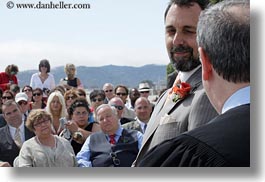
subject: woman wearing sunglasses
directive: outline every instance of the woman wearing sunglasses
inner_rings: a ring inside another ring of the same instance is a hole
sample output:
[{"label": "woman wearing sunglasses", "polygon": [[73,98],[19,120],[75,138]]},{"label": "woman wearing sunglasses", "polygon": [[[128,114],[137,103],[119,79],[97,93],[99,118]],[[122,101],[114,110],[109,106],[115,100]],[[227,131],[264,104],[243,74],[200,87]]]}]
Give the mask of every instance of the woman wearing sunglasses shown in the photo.
[{"label": "woman wearing sunglasses", "polygon": [[46,105],[43,100],[43,94],[42,89],[38,88],[37,88],[33,90],[33,94],[32,95],[33,98],[32,109],[43,109],[47,106]]}]

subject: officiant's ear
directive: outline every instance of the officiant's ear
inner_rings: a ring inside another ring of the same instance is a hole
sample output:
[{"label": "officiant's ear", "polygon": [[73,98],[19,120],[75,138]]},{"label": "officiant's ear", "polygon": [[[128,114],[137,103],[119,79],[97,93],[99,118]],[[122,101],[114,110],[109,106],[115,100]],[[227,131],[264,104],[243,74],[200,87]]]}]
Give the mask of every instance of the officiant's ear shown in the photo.
[{"label": "officiant's ear", "polygon": [[198,48],[198,49],[200,57],[200,59],[202,66],[202,76],[203,80],[209,80],[210,77],[212,73],[212,63],[211,65],[210,60],[207,54],[203,48],[201,47]]}]

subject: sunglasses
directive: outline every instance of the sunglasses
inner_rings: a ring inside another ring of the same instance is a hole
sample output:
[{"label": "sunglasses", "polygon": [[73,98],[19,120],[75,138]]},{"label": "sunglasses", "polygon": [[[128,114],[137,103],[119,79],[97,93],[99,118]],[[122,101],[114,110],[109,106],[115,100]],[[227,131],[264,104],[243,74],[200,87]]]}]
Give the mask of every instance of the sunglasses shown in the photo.
[{"label": "sunglasses", "polygon": [[21,101],[17,103],[20,105],[23,105],[21,104],[25,105],[28,103],[25,101]]},{"label": "sunglasses", "polygon": [[106,93],[114,91],[112,90],[105,90]]},{"label": "sunglasses", "polygon": [[47,69],[47,65],[40,65],[40,67],[46,67]]},{"label": "sunglasses", "polygon": [[96,101],[100,102],[104,100],[100,98],[97,99],[95,98],[91,100],[93,101],[91,102],[96,102]]},{"label": "sunglasses", "polygon": [[141,91],[143,92],[139,92],[142,93],[149,93],[149,91]]},{"label": "sunglasses", "polygon": [[120,96],[120,95],[124,96],[128,95],[125,93],[116,93],[116,95]]},{"label": "sunglasses", "polygon": [[80,96],[87,96],[84,94],[80,94],[82,93],[78,94]]},{"label": "sunglasses", "polygon": [[40,93],[33,93],[33,96],[40,96],[42,94]]},{"label": "sunglasses", "polygon": [[113,105],[112,106],[119,110],[123,110],[124,107],[123,106]]},{"label": "sunglasses", "polygon": [[33,90],[30,89],[25,89],[24,92],[29,92]]},{"label": "sunglasses", "polygon": [[13,98],[10,96],[3,96],[2,99],[8,99],[9,100]]},{"label": "sunglasses", "polygon": [[72,99],[72,100],[76,98],[77,97],[71,96],[69,96],[65,99],[68,100]]}]

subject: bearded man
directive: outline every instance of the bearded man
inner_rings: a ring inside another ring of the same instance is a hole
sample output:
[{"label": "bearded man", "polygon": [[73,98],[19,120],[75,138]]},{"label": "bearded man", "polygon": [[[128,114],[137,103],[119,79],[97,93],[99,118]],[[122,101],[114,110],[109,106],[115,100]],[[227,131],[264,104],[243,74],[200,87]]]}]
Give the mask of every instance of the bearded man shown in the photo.
[{"label": "bearded man", "polygon": [[216,116],[217,116],[217,113],[212,106],[203,88],[202,81],[201,67],[196,39],[196,29],[200,13],[208,4],[208,0],[171,0],[165,12],[165,37],[167,50],[170,60],[178,72],[178,74],[172,88],[169,89],[161,95],[156,104],[143,138],[142,146],[134,163],[133,166],[138,166],[145,154],[154,147],[164,141],[175,137],[182,133],[193,129],[206,123]]}]

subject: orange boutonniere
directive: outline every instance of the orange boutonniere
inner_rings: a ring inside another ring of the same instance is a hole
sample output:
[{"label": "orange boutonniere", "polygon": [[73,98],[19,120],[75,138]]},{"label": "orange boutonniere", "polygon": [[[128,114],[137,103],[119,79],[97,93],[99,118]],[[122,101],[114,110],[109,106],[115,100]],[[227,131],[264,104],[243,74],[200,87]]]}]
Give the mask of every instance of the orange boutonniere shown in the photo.
[{"label": "orange boutonniere", "polygon": [[178,84],[173,87],[171,91],[171,92],[173,96],[172,102],[173,100],[173,102],[177,102],[180,99],[184,99],[190,92],[191,88],[190,84],[189,84],[185,82],[180,83],[182,84]]}]

